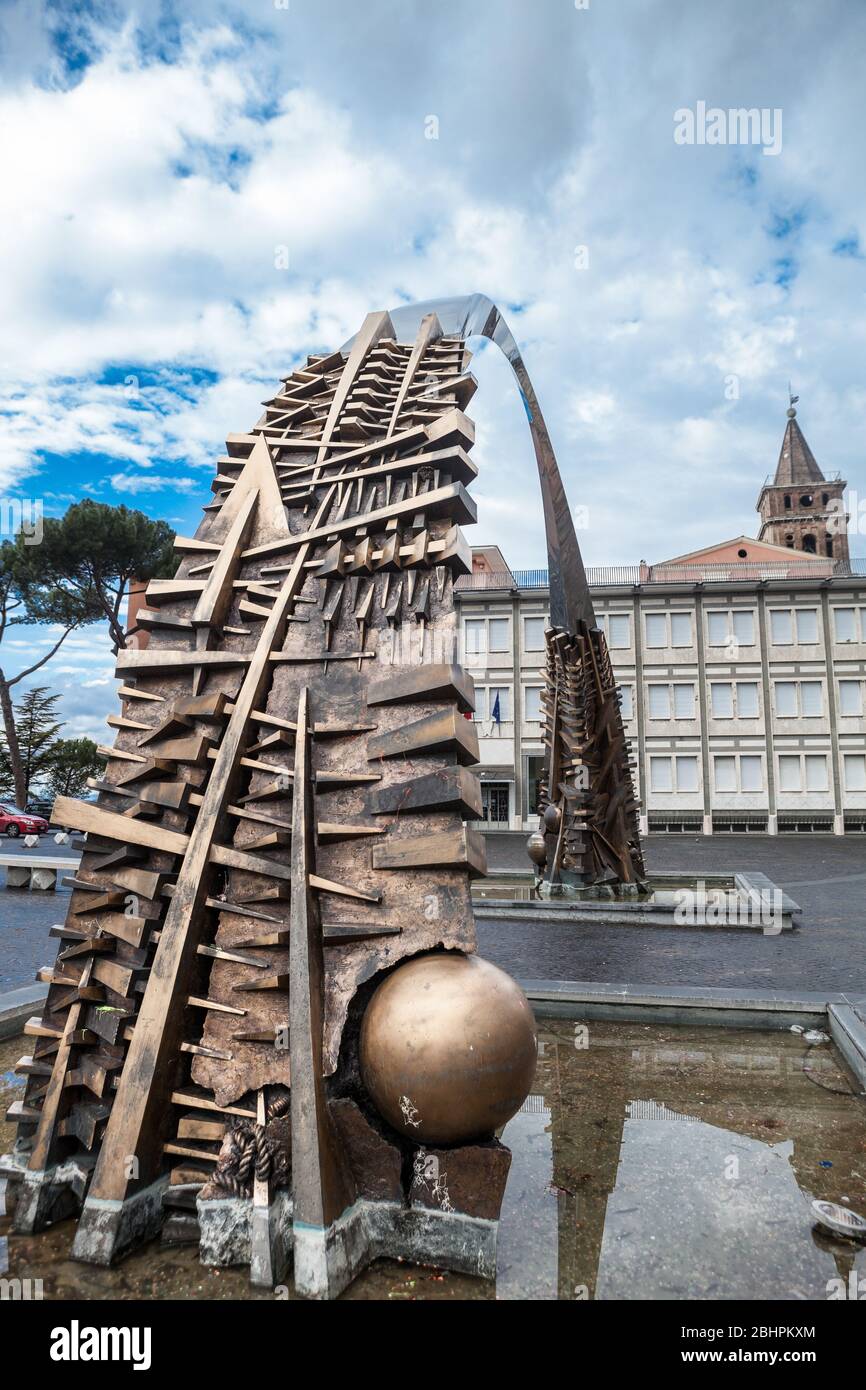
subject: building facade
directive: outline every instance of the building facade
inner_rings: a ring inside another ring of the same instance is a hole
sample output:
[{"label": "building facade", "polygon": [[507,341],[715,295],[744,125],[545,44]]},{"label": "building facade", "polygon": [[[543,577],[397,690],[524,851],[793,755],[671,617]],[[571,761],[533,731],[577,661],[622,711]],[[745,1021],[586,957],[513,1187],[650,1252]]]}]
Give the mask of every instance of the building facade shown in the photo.
[{"label": "building facade", "polygon": [[[838,550],[841,518],[844,559],[826,547],[741,537],[660,564],[587,570],[597,617],[606,634],[632,750],[643,831],[684,831],[709,834],[729,831],[854,833],[866,829],[866,565],[850,564],[840,510],[832,536]],[[537,789],[544,758],[540,702],[548,608],[547,571],[511,571],[495,546],[473,551],[474,573],[457,581],[463,660],[475,679],[485,828],[531,830],[537,825]]]}]

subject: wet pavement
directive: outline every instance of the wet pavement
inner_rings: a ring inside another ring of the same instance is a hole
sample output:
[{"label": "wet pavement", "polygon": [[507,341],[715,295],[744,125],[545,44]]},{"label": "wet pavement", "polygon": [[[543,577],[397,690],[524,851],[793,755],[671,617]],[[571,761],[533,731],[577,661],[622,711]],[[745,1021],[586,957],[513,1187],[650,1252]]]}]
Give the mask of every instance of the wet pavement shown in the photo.
[{"label": "wet pavement", "polygon": [[[866,1212],[866,1109],[830,1046],[809,1047],[791,1033],[556,1022],[541,1027],[539,1063],[533,1093],[501,1136],[513,1155],[500,1226],[498,1276],[494,1283],[384,1260],[360,1276],[343,1297],[354,1300],[529,1299],[678,1299],[821,1300],[844,1297],[852,1279],[866,1278],[866,1247],[817,1231],[809,1203],[819,1197]],[[275,1294],[250,1290],[244,1269],[216,1271],[200,1266],[195,1245],[165,1249],[155,1242],[110,1270],[77,1264],[68,1257],[74,1226],[69,1220],[35,1238],[9,1237],[9,1276],[42,1280],[44,1298],[271,1299]],[[21,1042],[0,1044],[0,1073],[6,1074],[21,1049]],[[10,1132],[0,1126],[0,1150]]]}]

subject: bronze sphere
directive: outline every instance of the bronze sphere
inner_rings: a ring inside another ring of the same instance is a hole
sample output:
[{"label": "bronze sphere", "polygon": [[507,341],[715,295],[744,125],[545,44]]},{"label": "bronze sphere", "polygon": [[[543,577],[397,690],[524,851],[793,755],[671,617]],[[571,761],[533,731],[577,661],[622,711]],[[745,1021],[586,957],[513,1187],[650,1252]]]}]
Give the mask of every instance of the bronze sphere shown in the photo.
[{"label": "bronze sphere", "polygon": [[532,833],[527,840],[527,853],[531,861],[541,868],[545,865],[547,856],[545,840],[543,833],[539,830]]},{"label": "bronze sphere", "polygon": [[523,992],[508,974],[476,956],[449,951],[421,955],[399,966],[376,990],[363,1017],[360,1039],[361,1078],[378,1110],[394,1129],[419,1143],[452,1144],[487,1138],[517,1112],[529,1092],[536,1071],[537,1043],[534,1017]]},{"label": "bronze sphere", "polygon": [[562,818],[562,814],[559,806],[551,801],[545,809],[542,819],[547,831],[551,833],[558,833]]}]

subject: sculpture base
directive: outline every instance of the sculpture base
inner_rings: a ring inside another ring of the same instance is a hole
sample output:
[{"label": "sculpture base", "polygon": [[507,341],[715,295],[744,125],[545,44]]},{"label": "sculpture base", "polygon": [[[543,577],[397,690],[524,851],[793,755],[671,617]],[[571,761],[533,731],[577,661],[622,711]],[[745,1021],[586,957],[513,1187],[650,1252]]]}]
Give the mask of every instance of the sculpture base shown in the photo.
[{"label": "sculpture base", "polygon": [[456,1272],[487,1278],[495,1278],[498,1221],[468,1216],[460,1212],[448,1212],[362,1198],[327,1229],[295,1227],[294,1285],[297,1292],[306,1298],[335,1299],[367,1265],[378,1258],[402,1259],[418,1264],[444,1267]]},{"label": "sculpture base", "polygon": [[14,1204],[12,1228],[15,1233],[26,1235],[37,1233],[58,1222],[79,1213],[89,1179],[88,1166],[74,1160],[42,1170],[30,1170],[28,1166],[29,1154],[24,1151],[16,1150],[0,1157],[0,1177],[5,1178],[10,1185],[10,1208]]}]

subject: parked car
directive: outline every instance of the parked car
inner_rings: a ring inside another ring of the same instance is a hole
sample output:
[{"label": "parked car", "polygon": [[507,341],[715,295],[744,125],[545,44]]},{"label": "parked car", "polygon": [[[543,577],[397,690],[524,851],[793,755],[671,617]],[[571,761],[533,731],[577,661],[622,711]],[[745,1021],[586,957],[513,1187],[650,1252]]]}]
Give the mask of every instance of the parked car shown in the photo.
[{"label": "parked car", "polygon": [[27,814],[38,817],[50,822],[51,813],[53,808],[53,801],[42,798],[28,800],[25,810]]},{"label": "parked car", "polygon": [[49,828],[48,821],[44,818],[19,809],[8,804],[0,803],[0,834],[5,834],[11,838],[15,838],[22,834],[41,834],[47,832]]}]

